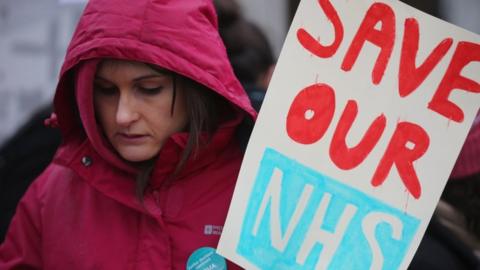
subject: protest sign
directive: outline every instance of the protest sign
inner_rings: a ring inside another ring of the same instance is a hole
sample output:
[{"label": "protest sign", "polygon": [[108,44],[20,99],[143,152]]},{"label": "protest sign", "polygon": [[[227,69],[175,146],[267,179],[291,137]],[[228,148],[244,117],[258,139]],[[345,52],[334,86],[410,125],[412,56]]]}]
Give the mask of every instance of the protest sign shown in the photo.
[{"label": "protest sign", "polygon": [[243,267],[253,269],[405,269],[416,251],[466,136],[480,105],[480,37],[414,9],[398,1],[302,0],[292,23],[247,150],[219,246],[219,253]]}]

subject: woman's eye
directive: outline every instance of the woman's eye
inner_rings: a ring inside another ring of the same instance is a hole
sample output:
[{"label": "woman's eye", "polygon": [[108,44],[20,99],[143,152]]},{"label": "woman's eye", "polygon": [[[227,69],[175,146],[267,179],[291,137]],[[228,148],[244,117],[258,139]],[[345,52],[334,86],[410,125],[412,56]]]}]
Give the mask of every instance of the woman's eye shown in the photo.
[{"label": "woman's eye", "polygon": [[114,87],[108,87],[97,85],[95,85],[95,92],[96,92],[102,95],[109,96],[115,95],[117,92],[117,88],[113,86]]},{"label": "woman's eye", "polygon": [[154,95],[159,93],[163,90],[163,86],[155,87],[143,87],[139,86],[138,88],[141,93],[149,95]]}]

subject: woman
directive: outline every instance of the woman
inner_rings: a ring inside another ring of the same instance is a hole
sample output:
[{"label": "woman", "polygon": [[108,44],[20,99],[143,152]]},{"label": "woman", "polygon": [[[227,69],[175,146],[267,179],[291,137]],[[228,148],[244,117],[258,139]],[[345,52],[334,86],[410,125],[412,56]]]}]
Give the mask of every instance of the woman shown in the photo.
[{"label": "woman", "polygon": [[[54,102],[57,119],[53,117],[49,122],[54,125],[57,121],[62,132],[63,142],[50,165],[30,187],[18,207],[4,242],[0,247],[0,269],[185,269],[189,257],[202,247],[216,247],[226,215],[243,154],[234,136],[236,129],[244,118],[256,116],[245,93],[233,73],[217,30],[216,16],[209,0],[156,1],[104,0],[90,0],[81,18],[68,50],[61,72]],[[228,262],[228,269],[236,269],[235,265]]]}]

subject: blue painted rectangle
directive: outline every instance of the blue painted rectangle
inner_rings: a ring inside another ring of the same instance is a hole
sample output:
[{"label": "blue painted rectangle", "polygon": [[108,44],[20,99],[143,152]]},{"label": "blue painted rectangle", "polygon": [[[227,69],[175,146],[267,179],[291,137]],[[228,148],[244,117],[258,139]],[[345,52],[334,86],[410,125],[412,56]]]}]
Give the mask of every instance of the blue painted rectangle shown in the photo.
[{"label": "blue painted rectangle", "polygon": [[[336,230],[340,217],[348,205],[356,207],[356,211],[348,224],[343,235],[340,236],[339,244],[329,261],[324,269],[353,269],[357,270],[370,269],[373,256],[383,258],[380,262],[381,269],[398,269],[419,226],[420,220],[388,205],[364,193],[303,165],[296,161],[283,155],[271,148],[267,148],[264,153],[249,201],[242,227],[240,240],[237,246],[237,253],[261,269],[314,269],[323,249],[323,243],[318,242],[310,251],[302,264],[298,262],[297,257],[299,251],[306,240],[305,236],[322,199],[325,195],[331,196],[320,230],[332,233]],[[313,187],[311,194],[297,224],[294,228],[290,238],[282,252],[272,245],[272,226],[280,226],[280,230],[283,236],[306,186]],[[269,200],[263,215],[258,216],[267,188],[271,181],[274,171],[281,171],[282,175],[279,196],[280,207],[272,211],[278,211],[280,224],[271,224],[272,200]],[[375,243],[369,242],[362,228],[366,221],[371,219],[376,215],[380,215],[388,220],[395,220],[401,228],[401,233],[393,238],[394,228],[387,222],[378,222],[371,234],[370,240],[374,239]],[[253,233],[256,219],[258,221],[256,234]],[[375,244],[378,245],[374,256]]]}]

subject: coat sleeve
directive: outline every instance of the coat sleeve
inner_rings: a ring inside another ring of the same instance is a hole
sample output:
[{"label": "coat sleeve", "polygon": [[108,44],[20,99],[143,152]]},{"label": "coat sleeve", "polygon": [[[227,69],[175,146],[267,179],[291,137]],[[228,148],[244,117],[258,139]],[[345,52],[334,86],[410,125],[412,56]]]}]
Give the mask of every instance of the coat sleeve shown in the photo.
[{"label": "coat sleeve", "polygon": [[15,269],[42,269],[41,248],[41,234],[42,230],[41,217],[42,203],[39,194],[39,183],[41,179],[37,179],[29,188],[19,203],[6,235],[4,242],[0,246],[0,270]]}]

